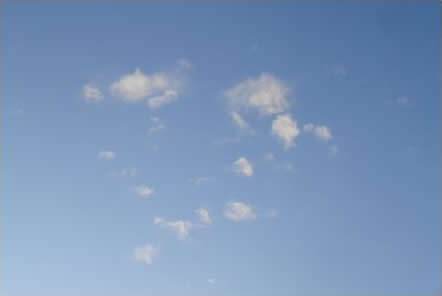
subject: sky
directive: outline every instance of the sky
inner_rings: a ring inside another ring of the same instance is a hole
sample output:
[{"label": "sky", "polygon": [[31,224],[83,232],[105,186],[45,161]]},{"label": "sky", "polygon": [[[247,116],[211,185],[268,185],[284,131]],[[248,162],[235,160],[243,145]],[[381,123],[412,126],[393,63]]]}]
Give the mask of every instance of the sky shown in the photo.
[{"label": "sky", "polygon": [[1,192],[0,295],[5,296],[142,296],[188,296],[440,295],[440,1],[375,1],[243,2],[59,1],[2,1],[0,38],[1,76]]}]

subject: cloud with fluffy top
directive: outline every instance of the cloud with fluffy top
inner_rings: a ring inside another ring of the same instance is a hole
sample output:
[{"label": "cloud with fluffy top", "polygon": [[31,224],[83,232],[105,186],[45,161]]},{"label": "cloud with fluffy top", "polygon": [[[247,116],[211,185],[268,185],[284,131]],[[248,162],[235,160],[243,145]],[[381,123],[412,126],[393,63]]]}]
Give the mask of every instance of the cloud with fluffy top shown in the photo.
[{"label": "cloud with fluffy top", "polygon": [[327,126],[323,125],[315,125],[312,123],[308,123],[303,126],[303,128],[304,132],[308,133],[312,133],[319,139],[324,141],[328,141],[332,139],[332,134],[330,130]]},{"label": "cloud with fluffy top", "polygon": [[203,208],[198,208],[195,212],[199,219],[201,223],[207,224],[211,224],[212,222],[212,220],[207,209]]},{"label": "cloud with fluffy top", "polygon": [[288,87],[274,75],[267,73],[262,73],[257,77],[248,79],[241,82],[232,88],[227,90],[225,93],[227,99],[232,108],[237,109],[245,108],[248,109],[254,109],[263,115],[271,115],[281,113],[289,109],[289,105],[288,95],[290,91]]},{"label": "cloud with fluffy top", "polygon": [[[174,101],[179,97],[182,83],[183,83],[176,73],[165,73],[159,72],[150,74],[142,72],[142,69],[136,68],[134,72],[125,74],[111,84],[110,89],[112,94],[120,98],[126,102],[135,102],[144,101],[150,109],[156,109]],[[179,64],[180,68],[183,68],[180,63]],[[190,61],[186,63],[190,65]]]},{"label": "cloud with fluffy top", "polygon": [[296,145],[294,141],[296,137],[300,134],[300,130],[298,127],[296,120],[292,119],[289,113],[283,115],[278,115],[276,119],[273,120],[272,125],[272,133],[280,138],[283,143],[284,147],[286,150]]},{"label": "cloud with fluffy top", "polygon": [[134,251],[134,256],[136,261],[141,262],[147,264],[152,264],[154,259],[157,255],[159,251],[158,248],[155,247],[151,244],[147,244],[143,246],[136,247]]},{"label": "cloud with fluffy top", "polygon": [[239,201],[232,201],[227,203],[224,210],[224,217],[232,221],[237,222],[249,220],[252,220],[256,218],[256,215],[253,210],[247,203]]},{"label": "cloud with fluffy top", "polygon": [[154,192],[154,190],[148,186],[143,184],[139,185],[138,185],[133,188],[134,192],[139,196],[143,198],[147,198],[153,194]]},{"label": "cloud with fluffy top", "polygon": [[175,232],[177,236],[177,238],[183,240],[187,238],[189,234],[190,230],[193,226],[191,222],[189,221],[181,220],[171,221],[161,217],[155,217],[154,219],[154,223],[171,230]]},{"label": "cloud with fluffy top", "polygon": [[253,174],[254,173],[252,164],[244,157],[240,157],[235,161],[233,162],[232,167],[233,171],[237,174],[249,177],[251,177]]},{"label": "cloud with fluffy top", "polygon": [[83,96],[85,101],[89,103],[94,102],[96,103],[102,101],[104,97],[100,89],[97,87],[89,83],[89,84],[84,85],[82,90]]}]

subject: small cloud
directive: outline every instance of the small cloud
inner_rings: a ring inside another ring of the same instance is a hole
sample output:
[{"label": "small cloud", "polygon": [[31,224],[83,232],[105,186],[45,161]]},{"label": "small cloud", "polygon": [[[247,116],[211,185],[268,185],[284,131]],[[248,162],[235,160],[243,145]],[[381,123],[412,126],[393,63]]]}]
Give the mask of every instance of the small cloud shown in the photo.
[{"label": "small cloud", "polygon": [[343,65],[335,65],[333,68],[333,73],[338,77],[342,78],[346,77],[348,73],[348,69]]},{"label": "small cloud", "polygon": [[274,154],[269,152],[270,153],[266,153],[264,156],[264,159],[267,161],[271,161],[275,160],[275,158]]},{"label": "small cloud", "polygon": [[196,215],[199,217],[200,222],[204,223],[205,224],[211,224],[212,222],[211,218],[207,209],[203,208],[197,208],[199,209],[195,210]]},{"label": "small cloud", "polygon": [[190,178],[189,180],[192,184],[196,185],[200,185],[207,182],[211,179],[210,177],[206,177],[202,176],[203,177],[198,177]]},{"label": "small cloud", "polygon": [[212,278],[211,278],[207,280],[208,283],[212,285],[216,284],[216,279]]},{"label": "small cloud", "polygon": [[247,203],[239,201],[233,201],[227,203],[224,210],[224,216],[228,219],[237,222],[248,220],[252,220],[256,218],[256,215],[253,210]]},{"label": "small cloud", "polygon": [[235,125],[241,129],[248,129],[249,127],[249,125],[242,117],[238,112],[232,111],[231,114],[232,121],[236,124]]},{"label": "small cloud", "polygon": [[152,117],[151,120],[153,124],[149,129],[149,133],[153,133],[158,132],[166,128],[166,127],[161,121],[158,117]]},{"label": "small cloud", "polygon": [[102,101],[103,99],[104,98],[102,93],[99,88],[94,86],[91,84],[86,84],[85,86],[84,84],[82,91],[85,101],[89,103],[94,102],[96,103]]},{"label": "small cloud", "polygon": [[159,252],[159,249],[148,243],[147,245],[141,246],[135,248],[134,253],[135,260],[138,262],[144,263],[149,265],[153,263],[154,258],[156,257]]},{"label": "small cloud", "polygon": [[332,134],[330,130],[327,126],[323,125],[315,125],[312,123],[306,123],[303,128],[304,132],[308,133],[312,133],[319,139],[324,141],[328,141],[332,139]]},{"label": "small cloud", "polygon": [[104,151],[100,151],[98,154],[98,158],[103,159],[109,160],[112,159],[116,158],[116,153],[112,151],[108,150],[106,152],[106,150]]},{"label": "small cloud", "polygon": [[213,144],[217,145],[221,145],[235,143],[239,143],[241,139],[240,137],[226,137],[218,140],[214,140],[213,143]]},{"label": "small cloud", "polygon": [[336,145],[332,145],[331,147],[330,145],[329,151],[331,156],[336,156],[339,151],[338,147]]},{"label": "small cloud", "polygon": [[193,65],[189,60],[182,58],[177,61],[178,66],[185,69],[190,69],[194,66]]},{"label": "small cloud", "polygon": [[265,216],[269,218],[275,218],[279,217],[279,211],[275,209],[270,209],[266,212]]},{"label": "small cloud", "polygon": [[110,89],[113,95],[119,97],[126,102],[132,102],[145,101],[150,109],[155,109],[164,105],[168,104],[177,99],[180,93],[180,87],[182,82],[176,75],[169,73],[161,73],[161,72],[149,74],[144,73],[138,68],[132,73],[124,74],[116,81],[111,84]]},{"label": "small cloud", "polygon": [[233,162],[232,167],[233,171],[238,174],[241,175],[249,177],[251,177],[253,174],[254,173],[252,164],[244,157],[240,157],[235,161]]},{"label": "small cloud", "polygon": [[132,177],[136,176],[137,173],[137,169],[135,168],[124,168],[120,170],[114,170],[111,172],[111,176]]},{"label": "small cloud", "polygon": [[169,221],[164,218],[160,217],[155,217],[154,219],[154,223],[167,228],[175,232],[177,236],[177,238],[183,240],[187,238],[192,227],[193,226],[191,222],[183,220]]},{"label": "small cloud", "polygon": [[154,193],[154,190],[146,185],[142,184],[134,187],[134,191],[137,195],[141,197],[146,198],[150,196]]},{"label": "small cloud", "polygon": [[263,115],[271,115],[281,113],[287,110],[290,104],[288,100],[289,88],[281,81],[276,77],[268,73],[262,73],[260,76],[248,79],[241,82],[232,88],[226,91],[225,95],[231,107],[235,109],[245,108],[248,109],[254,109]]},{"label": "small cloud", "polygon": [[298,128],[296,120],[292,119],[288,113],[283,115],[278,115],[276,119],[273,120],[272,125],[272,133],[280,138],[283,143],[284,147],[286,150],[294,146],[295,146],[294,140],[300,133],[300,129]]},{"label": "small cloud", "polygon": [[292,163],[282,163],[284,164],[279,164],[278,163],[277,168],[291,172],[292,171],[294,171],[295,167]]},{"label": "small cloud", "polygon": [[396,99],[396,103],[403,106],[407,106],[411,104],[412,102],[410,98],[405,96],[401,96]]}]

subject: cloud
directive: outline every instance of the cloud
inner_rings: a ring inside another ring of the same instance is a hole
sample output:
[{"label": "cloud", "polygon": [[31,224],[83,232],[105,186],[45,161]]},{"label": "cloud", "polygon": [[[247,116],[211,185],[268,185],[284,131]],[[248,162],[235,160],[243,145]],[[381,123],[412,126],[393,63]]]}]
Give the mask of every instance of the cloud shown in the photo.
[{"label": "cloud", "polygon": [[164,218],[160,217],[155,217],[154,219],[154,223],[167,228],[175,232],[178,238],[183,240],[187,238],[192,227],[193,226],[191,222],[183,220],[169,221]]},{"label": "cloud", "polygon": [[269,209],[266,213],[266,217],[271,218],[275,218],[279,217],[279,211],[275,209]]},{"label": "cloud", "polygon": [[116,81],[111,84],[110,89],[113,95],[120,97],[123,101],[132,102],[145,101],[150,109],[155,109],[170,103],[178,98],[181,82],[177,75],[170,73],[159,73],[145,74],[138,68],[132,73],[125,74]]},{"label": "cloud", "polygon": [[330,145],[329,151],[331,156],[336,156],[339,151],[338,147],[336,145],[332,145],[331,147]]},{"label": "cloud", "polygon": [[198,177],[190,178],[189,181],[195,185],[200,185],[209,181],[212,178],[201,176],[203,177]]},{"label": "cloud", "polygon": [[137,195],[141,197],[146,198],[153,194],[154,192],[154,190],[146,185],[142,184],[134,187],[134,190]]},{"label": "cloud", "polygon": [[116,157],[116,153],[112,151],[108,151],[110,150],[106,151],[100,151],[98,154],[98,158],[102,159],[111,160],[109,159],[114,159]]},{"label": "cloud", "polygon": [[149,133],[153,133],[158,132],[166,128],[166,127],[161,121],[158,117],[152,117],[151,120],[153,124],[149,129]]},{"label": "cloud", "polygon": [[333,72],[337,77],[341,77],[342,78],[346,77],[348,73],[348,69],[343,65],[335,65],[333,68]]},{"label": "cloud", "polygon": [[193,65],[189,60],[182,58],[177,61],[178,66],[185,69],[190,69],[194,66]]},{"label": "cloud", "polygon": [[240,158],[233,162],[232,167],[233,171],[238,174],[249,177],[253,175],[253,167],[251,163],[244,157],[240,157]]},{"label": "cloud", "polygon": [[248,220],[252,220],[256,218],[256,215],[251,207],[247,204],[243,202],[237,201],[233,201],[227,203],[224,210],[224,216],[228,219],[236,222]]},{"label": "cloud", "polygon": [[137,172],[137,169],[135,168],[123,168],[119,170],[114,170],[111,172],[111,176],[130,177],[132,177],[136,176]]},{"label": "cloud", "polygon": [[208,210],[204,208],[198,208],[195,212],[199,218],[199,220],[203,223],[207,224],[211,224],[212,222],[212,221],[209,214]]},{"label": "cloud", "polygon": [[279,137],[282,141],[285,149],[289,149],[295,145],[294,140],[300,133],[296,120],[292,119],[288,113],[283,115],[278,115],[276,119],[273,120],[272,125],[272,133]]},{"label": "cloud", "polygon": [[405,106],[406,105],[410,105],[411,103],[411,102],[410,98],[409,98],[405,96],[401,96],[396,99],[397,104]]},{"label": "cloud", "polygon": [[147,264],[152,264],[154,259],[157,255],[159,251],[159,249],[155,247],[151,244],[147,244],[143,246],[136,247],[134,251],[134,256],[136,261],[141,262]]},{"label": "cloud", "polygon": [[264,159],[268,161],[272,161],[275,160],[275,157],[273,153],[269,152],[264,155]]},{"label": "cloud", "polygon": [[175,100],[178,96],[178,92],[176,90],[170,89],[166,89],[162,94],[149,98],[147,102],[148,106],[152,109],[155,109],[160,107],[163,105],[168,104]]},{"label": "cloud", "polygon": [[255,78],[250,78],[242,82],[225,92],[226,97],[233,108],[251,108],[255,109],[260,113],[264,115],[269,115],[281,113],[287,110],[290,104],[288,100],[289,88],[284,85],[280,80],[271,74],[267,73],[262,73],[261,75]]},{"label": "cloud", "polygon": [[236,124],[235,125],[241,129],[245,129],[249,128],[249,125],[242,117],[238,112],[232,111],[231,114],[232,121]]},{"label": "cloud", "polygon": [[83,96],[86,102],[99,102],[103,100],[103,95],[99,88],[96,87],[91,84],[87,84],[85,85],[84,85],[82,90]]},{"label": "cloud", "polygon": [[328,141],[332,139],[332,134],[330,130],[327,126],[323,125],[315,125],[312,123],[308,123],[303,126],[304,133],[305,132],[309,133],[311,132],[318,138],[321,140],[326,141]]},{"label": "cloud", "polygon": [[212,278],[211,278],[207,280],[208,283],[214,285],[212,284],[216,284],[216,279]]}]

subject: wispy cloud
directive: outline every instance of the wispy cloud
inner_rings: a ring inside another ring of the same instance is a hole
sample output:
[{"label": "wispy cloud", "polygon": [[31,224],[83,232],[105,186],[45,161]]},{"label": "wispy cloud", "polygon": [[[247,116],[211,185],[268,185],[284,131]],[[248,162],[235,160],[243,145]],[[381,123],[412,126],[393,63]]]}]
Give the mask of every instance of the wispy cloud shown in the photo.
[{"label": "wispy cloud", "polygon": [[134,256],[136,261],[147,264],[149,264],[149,265],[153,263],[154,259],[158,254],[159,253],[159,249],[153,246],[153,245],[149,243],[142,246],[136,247],[134,251]]},{"label": "wispy cloud", "polygon": [[138,185],[133,188],[134,192],[139,196],[144,198],[148,198],[150,196],[154,193],[154,190],[148,186],[143,184],[139,185]]},{"label": "wispy cloud", "polygon": [[112,159],[116,158],[116,153],[112,151],[108,150],[103,150],[98,153],[98,158],[103,159],[109,160]]},{"label": "wispy cloud", "polygon": [[247,203],[239,201],[231,201],[226,204],[224,211],[224,216],[228,219],[237,222],[248,220],[252,220],[256,218],[256,215],[254,211]]},{"label": "wispy cloud", "polygon": [[96,103],[102,101],[104,97],[100,89],[97,87],[89,83],[85,85],[84,85],[82,89],[83,96],[85,101],[89,103],[93,102]]},{"label": "wispy cloud", "polygon": [[187,238],[189,234],[190,230],[193,226],[193,225],[190,221],[182,220],[177,220],[173,221],[160,217],[155,217],[154,219],[154,223],[169,229],[175,232],[177,236],[177,238],[183,240]]}]

